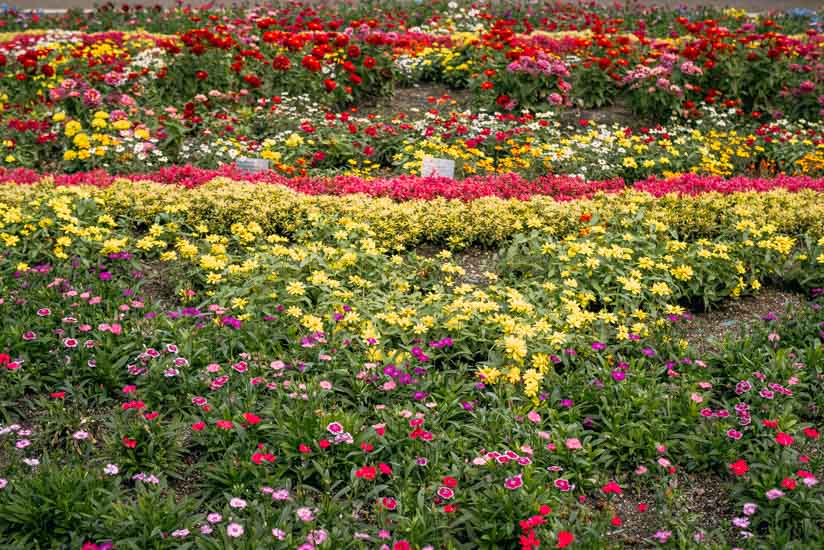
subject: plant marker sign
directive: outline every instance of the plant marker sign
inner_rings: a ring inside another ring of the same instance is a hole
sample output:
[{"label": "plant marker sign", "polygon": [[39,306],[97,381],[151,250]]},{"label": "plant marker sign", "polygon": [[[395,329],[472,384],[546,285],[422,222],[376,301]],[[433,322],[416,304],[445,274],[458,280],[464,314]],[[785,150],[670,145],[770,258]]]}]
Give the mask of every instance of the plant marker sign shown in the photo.
[{"label": "plant marker sign", "polygon": [[424,157],[423,159],[421,175],[424,177],[442,177],[454,179],[455,165],[455,161],[450,159],[446,159],[431,157]]},{"label": "plant marker sign", "polygon": [[238,169],[252,173],[258,173],[267,171],[269,168],[269,161],[266,159],[241,157],[237,161],[237,167]]}]

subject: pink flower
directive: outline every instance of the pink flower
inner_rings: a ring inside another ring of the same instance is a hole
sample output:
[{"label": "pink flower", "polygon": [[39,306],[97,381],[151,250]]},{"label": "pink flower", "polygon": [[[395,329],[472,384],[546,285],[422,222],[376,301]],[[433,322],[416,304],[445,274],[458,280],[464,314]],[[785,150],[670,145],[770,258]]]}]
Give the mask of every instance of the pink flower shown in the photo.
[{"label": "pink flower", "polygon": [[451,489],[447,487],[440,487],[437,491],[437,495],[442,498],[447,500],[452,499],[454,495],[454,491]]},{"label": "pink flower", "polygon": [[331,422],[333,423],[328,424],[326,430],[333,434],[339,434],[343,432],[344,431],[343,427],[340,423],[336,422]]},{"label": "pink flower", "polygon": [[523,484],[522,475],[518,475],[513,477],[505,479],[504,485],[507,489],[511,490],[515,490],[521,487]]},{"label": "pink flower", "polygon": [[244,530],[243,526],[237,523],[230,523],[227,527],[227,535],[232,538],[239,538],[244,534]]},{"label": "pink flower", "polygon": [[582,446],[580,440],[576,438],[570,438],[566,439],[565,444],[566,448],[572,450],[577,450],[582,448]]},{"label": "pink flower", "polygon": [[766,498],[769,500],[774,500],[784,496],[784,493],[780,490],[776,488],[775,488],[768,490],[765,494]]},{"label": "pink flower", "polygon": [[666,531],[658,530],[653,536],[659,543],[664,544],[668,541],[672,534],[672,531]]},{"label": "pink flower", "polygon": [[573,487],[568,480],[562,479],[558,479],[554,481],[555,487],[559,490],[563,492],[569,492]]},{"label": "pink flower", "polygon": [[542,420],[541,419],[540,415],[536,412],[534,411],[530,411],[527,415],[528,420],[529,420],[534,423],[538,423]]}]

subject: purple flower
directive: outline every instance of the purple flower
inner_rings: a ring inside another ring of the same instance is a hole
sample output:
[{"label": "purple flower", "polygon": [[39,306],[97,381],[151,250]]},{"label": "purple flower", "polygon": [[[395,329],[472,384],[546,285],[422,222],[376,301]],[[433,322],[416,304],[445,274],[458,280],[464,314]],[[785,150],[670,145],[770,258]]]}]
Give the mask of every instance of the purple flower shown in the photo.
[{"label": "purple flower", "polygon": [[603,350],[607,347],[604,343],[600,342],[594,342],[591,346],[591,348],[595,351],[599,351]]},{"label": "purple flower", "polygon": [[221,326],[228,326],[233,329],[238,330],[241,328],[241,321],[238,319],[230,316],[226,316],[221,318]]}]

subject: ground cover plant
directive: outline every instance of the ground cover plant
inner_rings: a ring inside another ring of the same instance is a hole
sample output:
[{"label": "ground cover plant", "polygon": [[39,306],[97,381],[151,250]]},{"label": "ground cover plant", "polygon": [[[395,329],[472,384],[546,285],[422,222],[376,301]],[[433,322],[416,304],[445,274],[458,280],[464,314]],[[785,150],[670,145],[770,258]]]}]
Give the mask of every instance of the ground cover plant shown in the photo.
[{"label": "ground cover plant", "polygon": [[[733,9],[671,10],[642,5],[432,2],[274,4],[259,8],[103,6],[91,14],[42,15],[9,10],[0,14],[0,148],[0,546],[15,549],[500,548],[814,548],[824,545],[822,422],[824,395],[824,187],[821,126],[821,37],[817,14],[802,10],[755,16]],[[424,155],[454,159],[457,180],[420,174]],[[251,175],[234,162],[241,155],[265,158],[271,170]],[[608,107],[625,109],[632,122],[601,119]],[[417,94],[422,106],[392,104],[405,94]],[[725,318],[730,303],[750,313]]]}]

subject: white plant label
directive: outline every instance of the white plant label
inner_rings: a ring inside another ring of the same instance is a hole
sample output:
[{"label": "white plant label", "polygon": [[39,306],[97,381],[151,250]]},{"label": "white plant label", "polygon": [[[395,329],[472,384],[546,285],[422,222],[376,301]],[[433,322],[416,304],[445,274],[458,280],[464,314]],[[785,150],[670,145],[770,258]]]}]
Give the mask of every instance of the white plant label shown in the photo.
[{"label": "white plant label", "polygon": [[424,157],[422,165],[422,176],[427,177],[444,177],[454,179],[455,167],[455,161],[450,159],[437,158],[433,157]]}]

